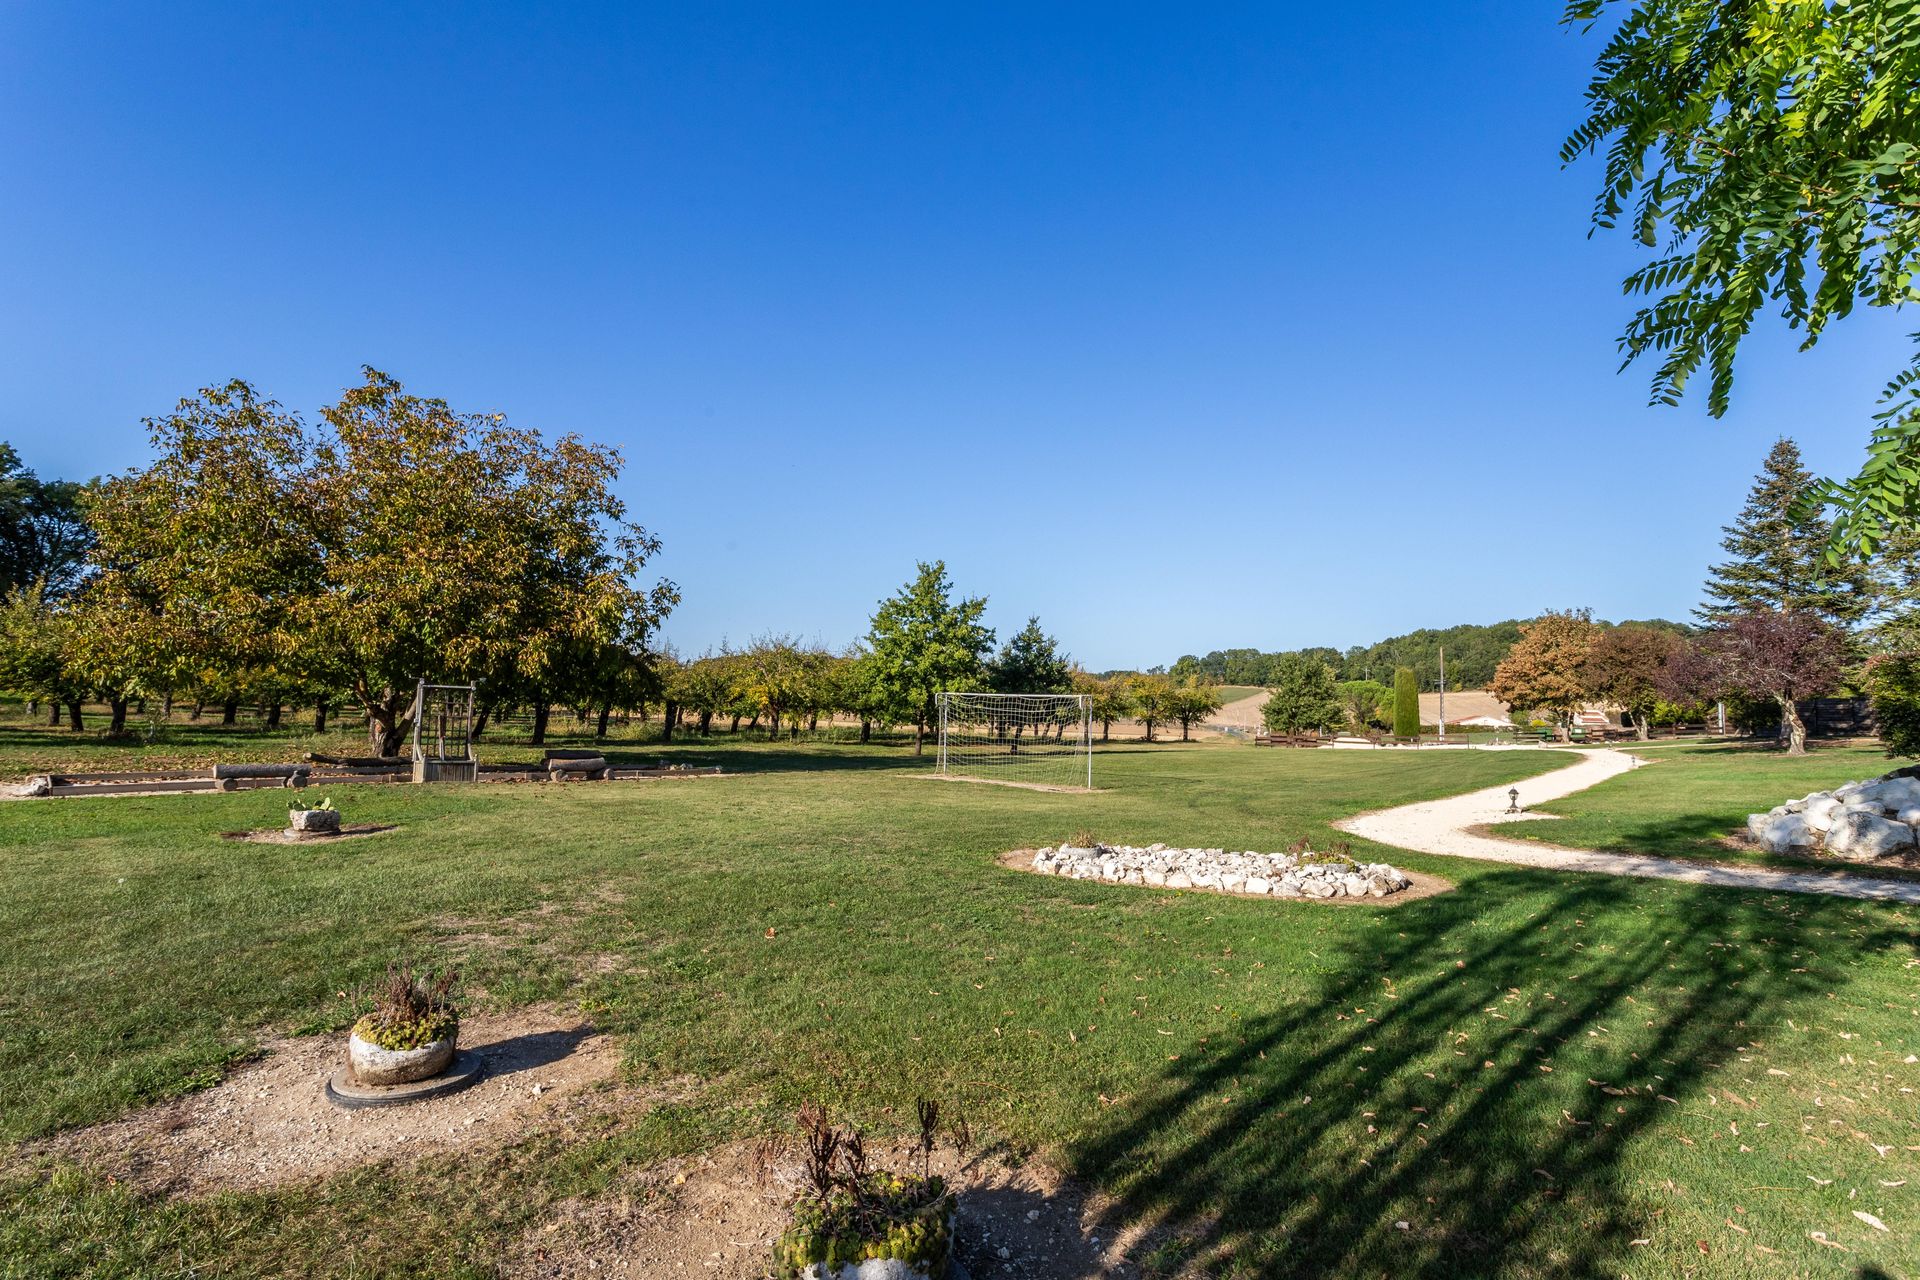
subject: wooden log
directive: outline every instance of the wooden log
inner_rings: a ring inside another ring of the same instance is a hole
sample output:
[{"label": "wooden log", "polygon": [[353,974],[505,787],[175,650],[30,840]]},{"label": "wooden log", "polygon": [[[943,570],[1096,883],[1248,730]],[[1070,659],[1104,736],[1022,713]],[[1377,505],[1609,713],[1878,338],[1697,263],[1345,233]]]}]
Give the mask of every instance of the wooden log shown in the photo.
[{"label": "wooden log", "polygon": [[218,764],[213,767],[212,774],[213,780],[242,779],[283,778],[309,775],[312,767],[306,763],[289,764]]},{"label": "wooden log", "polygon": [[563,758],[551,758],[546,761],[546,768],[550,778],[557,780],[572,776],[582,776],[596,778],[605,778],[609,771],[608,763],[603,755],[570,755]]},{"label": "wooden log", "polygon": [[403,769],[409,767],[410,761],[407,757],[395,756],[334,756],[313,752],[306,752],[304,758],[307,762],[320,764],[358,768],[380,768],[397,767]]}]

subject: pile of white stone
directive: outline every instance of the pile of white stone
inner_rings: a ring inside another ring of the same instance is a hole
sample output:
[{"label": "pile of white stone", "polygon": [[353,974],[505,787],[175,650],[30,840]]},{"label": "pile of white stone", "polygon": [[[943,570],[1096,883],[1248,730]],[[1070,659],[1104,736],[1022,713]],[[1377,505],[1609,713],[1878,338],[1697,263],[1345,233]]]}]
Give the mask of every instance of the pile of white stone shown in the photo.
[{"label": "pile of white stone", "polygon": [[1410,887],[1412,881],[1401,871],[1385,863],[1366,864],[1333,855],[1231,852],[1218,848],[1173,848],[1159,842],[1145,847],[1097,845],[1086,847],[1068,845],[1040,849],[1033,858],[1034,869],[1043,874],[1176,889],[1209,889],[1222,892],[1291,897],[1383,897]]},{"label": "pile of white stone", "polygon": [[1917,853],[1916,828],[1920,826],[1920,779],[1895,773],[1870,781],[1848,783],[1831,791],[1817,792],[1774,808],[1769,813],[1749,815],[1747,830],[1753,842],[1774,853],[1821,851],[1851,860],[1866,861]]}]

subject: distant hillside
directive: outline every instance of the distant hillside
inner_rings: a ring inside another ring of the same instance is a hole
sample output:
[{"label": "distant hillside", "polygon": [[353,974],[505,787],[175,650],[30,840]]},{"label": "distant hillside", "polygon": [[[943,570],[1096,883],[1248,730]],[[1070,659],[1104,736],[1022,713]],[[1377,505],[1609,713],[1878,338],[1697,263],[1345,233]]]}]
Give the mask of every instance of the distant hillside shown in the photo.
[{"label": "distant hillside", "polygon": [[[1343,651],[1328,647],[1311,647],[1294,652],[1326,662],[1342,680],[1370,679],[1389,684],[1398,666],[1413,667],[1423,689],[1438,688],[1440,649],[1445,649],[1447,684],[1452,689],[1484,688],[1492,680],[1495,668],[1518,638],[1523,619],[1486,624],[1465,624],[1443,629],[1424,629]],[[1199,674],[1230,685],[1265,685],[1271,683],[1273,665],[1286,651],[1265,652],[1251,648],[1238,648],[1182,657],[1168,669],[1177,677]],[[1640,623],[1685,632],[1685,625],[1654,618]]]}]

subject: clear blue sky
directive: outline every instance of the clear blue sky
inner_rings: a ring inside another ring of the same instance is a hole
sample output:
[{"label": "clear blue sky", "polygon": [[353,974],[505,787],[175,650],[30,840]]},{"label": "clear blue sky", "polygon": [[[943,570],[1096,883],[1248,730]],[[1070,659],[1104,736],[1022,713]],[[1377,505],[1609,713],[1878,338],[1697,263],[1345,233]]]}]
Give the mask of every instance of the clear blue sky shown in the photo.
[{"label": "clear blue sky", "polygon": [[685,590],[668,635],[684,652],[774,629],[843,644],[920,558],[945,558],[963,591],[988,594],[1003,636],[1032,611],[1091,667],[1150,664],[1215,647],[1362,643],[1404,630],[1587,604],[1606,617],[1686,614],[1719,535],[1776,434],[1794,434],[1820,470],[1853,469],[1877,388],[1905,355],[1898,318],[1859,314],[1809,356],[1776,332],[1750,345],[1731,417],[1645,408],[1645,376],[1614,373],[1626,242],[1584,235],[1596,169],[1557,166],[1596,44],[1555,25],[1558,4],[1504,3],[1193,6],[510,6],[8,5],[0,10],[0,430],[44,476],[85,476],[141,463],[142,419],[202,385],[239,375],[308,414],[371,363],[459,406],[620,445],[633,513],[667,542],[658,566]]}]

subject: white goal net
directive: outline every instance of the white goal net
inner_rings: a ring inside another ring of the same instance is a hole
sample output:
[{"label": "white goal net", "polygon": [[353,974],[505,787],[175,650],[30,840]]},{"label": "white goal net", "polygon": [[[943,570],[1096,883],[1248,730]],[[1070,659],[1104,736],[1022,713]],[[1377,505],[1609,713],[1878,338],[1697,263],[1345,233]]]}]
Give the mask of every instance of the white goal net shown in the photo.
[{"label": "white goal net", "polygon": [[1092,789],[1091,698],[1078,694],[1002,694],[941,692],[937,694],[939,740],[938,767],[940,774],[1047,787]]}]

